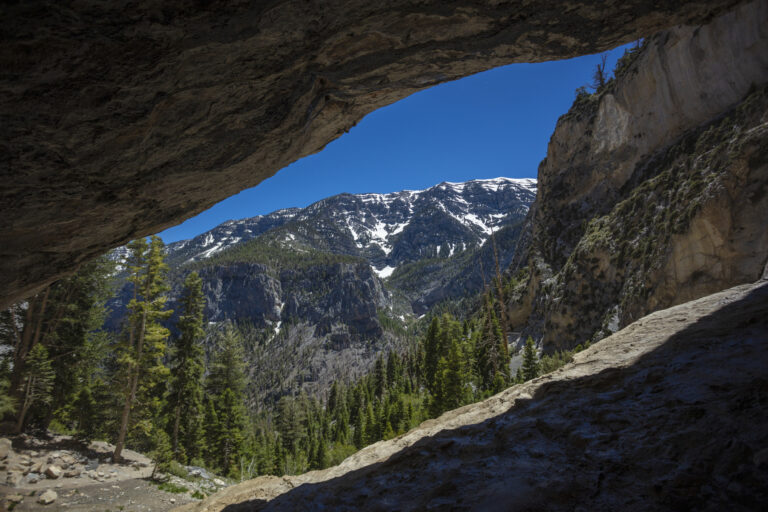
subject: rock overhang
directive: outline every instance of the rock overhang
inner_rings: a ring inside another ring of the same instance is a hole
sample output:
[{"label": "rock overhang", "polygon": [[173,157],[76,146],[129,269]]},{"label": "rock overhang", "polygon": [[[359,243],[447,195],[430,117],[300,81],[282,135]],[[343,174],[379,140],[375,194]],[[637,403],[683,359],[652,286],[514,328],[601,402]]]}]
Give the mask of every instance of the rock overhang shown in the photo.
[{"label": "rock overhang", "polygon": [[555,2],[391,1],[385,5],[364,1],[313,2],[281,0],[259,3],[224,1],[208,4],[186,1],[146,2],[80,2],[66,5],[36,0],[2,7],[0,67],[0,147],[2,151],[0,202],[0,308],[25,297],[90,259],[133,238],[167,228],[268,177],[295,160],[318,151],[372,111],[432,85],[510,63],[560,59],[602,51],[677,24],[703,22],[741,2],[735,1],[682,1],[650,4],[640,0],[617,3],[605,1]]}]

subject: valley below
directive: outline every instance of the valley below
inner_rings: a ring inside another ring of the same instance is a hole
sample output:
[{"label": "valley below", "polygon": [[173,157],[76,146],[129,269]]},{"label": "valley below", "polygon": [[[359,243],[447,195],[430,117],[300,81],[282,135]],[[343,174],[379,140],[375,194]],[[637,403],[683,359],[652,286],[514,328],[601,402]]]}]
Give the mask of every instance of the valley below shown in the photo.
[{"label": "valley below", "polygon": [[298,476],[262,477],[227,488],[208,499],[179,508],[178,512],[313,510],[665,510],[758,510],[768,498],[768,372],[768,280],[744,285],[648,315],[576,355],[573,362],[551,374],[511,388],[484,401],[449,412],[395,439],[370,445],[335,467]]}]

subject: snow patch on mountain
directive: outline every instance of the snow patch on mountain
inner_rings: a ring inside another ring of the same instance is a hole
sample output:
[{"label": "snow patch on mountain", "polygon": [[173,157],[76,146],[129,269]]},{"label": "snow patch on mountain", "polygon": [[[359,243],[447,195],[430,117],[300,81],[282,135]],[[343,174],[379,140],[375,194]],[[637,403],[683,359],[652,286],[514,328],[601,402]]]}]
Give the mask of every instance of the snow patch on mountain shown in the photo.
[{"label": "snow patch on mountain", "polygon": [[387,266],[385,266],[385,267],[381,269],[377,269],[374,267],[372,267],[373,271],[382,279],[385,279],[392,275],[392,274],[396,269],[395,267]]},{"label": "snow patch on mountain", "polygon": [[[377,274],[389,276],[401,262],[395,254],[403,254],[402,243],[431,245],[433,255],[444,243],[451,254],[482,243],[495,231],[511,220],[524,217],[535,197],[537,189],[536,180],[531,178],[517,179],[501,178],[473,180],[461,183],[444,182],[424,190],[407,190],[391,193],[342,194],[321,200],[303,209],[294,208],[279,210],[267,215],[227,222],[190,240],[180,241],[168,246],[169,256],[178,255],[181,261],[190,262],[208,258],[236,244],[245,242],[290,222],[297,224],[293,231],[282,235],[285,242],[294,241],[297,234],[304,240],[309,236],[321,237],[333,248],[338,241],[338,230],[348,233],[354,249],[363,257],[374,257]],[[427,226],[436,210],[457,221],[457,225],[444,225],[443,231],[431,232]],[[316,232],[313,236],[305,227],[308,222]],[[413,225],[416,218],[421,222]],[[440,240],[441,235],[449,238]]]}]

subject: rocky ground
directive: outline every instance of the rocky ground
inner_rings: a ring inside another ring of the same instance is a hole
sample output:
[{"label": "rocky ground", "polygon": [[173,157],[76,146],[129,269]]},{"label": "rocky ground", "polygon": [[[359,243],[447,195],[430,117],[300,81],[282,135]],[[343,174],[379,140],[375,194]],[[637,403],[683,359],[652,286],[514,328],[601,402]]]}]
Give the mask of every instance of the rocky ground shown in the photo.
[{"label": "rocky ground", "polygon": [[68,436],[54,435],[35,437],[22,434],[0,440],[0,510],[60,510],[83,511],[109,510],[116,511],[165,511],[180,504],[196,501],[194,496],[207,495],[227,484],[223,481],[199,468],[187,468],[190,474],[184,479],[171,475],[159,475],[157,480],[150,479],[153,469],[152,461],[142,454],[129,450],[123,450],[124,462],[117,464],[110,461],[114,445],[99,441],[84,444]]},{"label": "rocky ground", "polygon": [[575,356],[574,362],[553,373],[509,389],[485,401],[447,413],[402,436],[367,447],[335,467],[294,477],[263,477],[225,489],[205,500],[179,508],[186,512],[278,510],[576,510],[719,510],[742,511],[762,509],[768,496],[768,280],[745,285],[648,315]]}]

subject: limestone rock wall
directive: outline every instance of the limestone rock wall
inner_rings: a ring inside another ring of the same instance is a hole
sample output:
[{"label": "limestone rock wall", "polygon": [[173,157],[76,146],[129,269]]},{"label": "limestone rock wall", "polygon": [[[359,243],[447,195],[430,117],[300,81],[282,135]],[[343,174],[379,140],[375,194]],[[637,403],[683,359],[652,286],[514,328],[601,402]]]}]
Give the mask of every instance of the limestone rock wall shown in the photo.
[{"label": "limestone rock wall", "polygon": [[768,100],[764,84],[768,79],[768,1],[755,1],[700,27],[680,27],[650,38],[640,56],[600,93],[577,100],[571,110],[560,119],[539,172],[539,196],[530,217],[529,264],[532,273],[527,295],[512,305],[514,321],[542,337],[547,348],[566,348],[591,338],[597,339],[652,311],[759,278],[768,257],[768,200],[764,191],[768,183],[768,149],[766,145]]},{"label": "limestone rock wall", "polygon": [[396,0],[383,3],[364,0],[336,0],[329,2],[298,0],[196,2],[191,0],[92,1],[64,2],[32,0],[5,4],[0,9],[0,227],[0,308],[25,297],[87,260],[135,237],[163,230],[270,176],[294,160],[315,152],[346,131],[369,112],[429,86],[508,63],[541,61],[598,52],[679,23],[698,23],[741,3],[736,0],[705,0],[650,3],[644,0],[559,2]]}]

